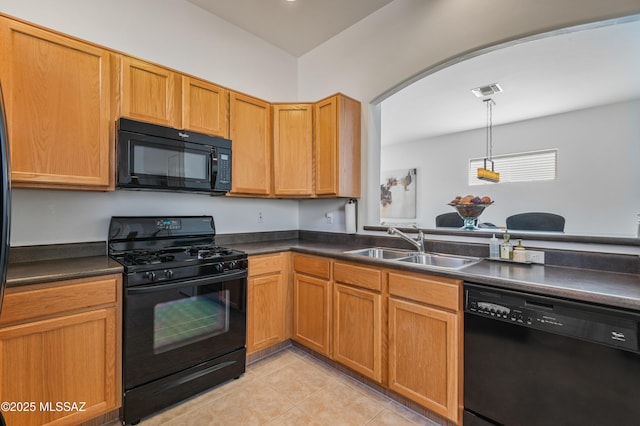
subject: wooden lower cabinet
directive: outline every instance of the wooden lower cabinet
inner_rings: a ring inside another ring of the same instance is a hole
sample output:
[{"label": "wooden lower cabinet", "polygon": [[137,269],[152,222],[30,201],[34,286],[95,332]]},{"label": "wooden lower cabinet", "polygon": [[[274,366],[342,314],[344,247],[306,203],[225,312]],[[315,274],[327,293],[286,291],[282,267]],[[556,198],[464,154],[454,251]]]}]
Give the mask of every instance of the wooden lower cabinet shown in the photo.
[{"label": "wooden lower cabinet", "polygon": [[248,302],[247,354],[253,353],[289,339],[291,334],[290,305],[289,301],[291,293],[289,289],[288,259],[290,253],[278,253],[265,255],[249,257]]},{"label": "wooden lower cabinet", "polygon": [[461,288],[461,283],[450,279],[433,277],[425,278],[413,275],[390,273],[389,278],[388,324],[389,328],[388,346],[389,344],[388,362],[389,388],[432,411],[456,423],[460,422],[462,398],[461,392],[462,344],[462,322],[456,310],[451,311],[439,305],[433,301],[442,301],[444,305],[458,307]]},{"label": "wooden lower cabinet", "polygon": [[383,325],[383,297],[381,293],[381,272],[377,269],[356,265],[334,262],[334,272],[332,333],[333,345],[332,354],[334,360],[379,383],[383,381],[382,355]]},{"label": "wooden lower cabinet", "polygon": [[293,282],[294,286],[293,317],[293,339],[318,353],[331,357],[331,292],[332,284],[330,280],[330,260],[321,258],[298,255],[294,255],[294,275]]},{"label": "wooden lower cabinet", "polygon": [[[292,258],[293,274],[292,339],[304,346],[335,361],[451,422],[461,425],[462,407],[463,328],[462,309],[462,281],[423,273],[408,272],[310,255],[293,253]],[[274,271],[278,270],[277,261],[266,255],[260,263],[250,263],[250,314],[248,347],[260,349],[282,340],[280,293],[284,285]]]},{"label": "wooden lower cabinet", "polygon": [[120,299],[122,292],[120,274],[96,278],[72,280],[49,284],[8,289],[0,321],[0,400],[29,406],[25,411],[2,410],[8,425],[75,425],[116,409],[121,403],[121,316]]}]

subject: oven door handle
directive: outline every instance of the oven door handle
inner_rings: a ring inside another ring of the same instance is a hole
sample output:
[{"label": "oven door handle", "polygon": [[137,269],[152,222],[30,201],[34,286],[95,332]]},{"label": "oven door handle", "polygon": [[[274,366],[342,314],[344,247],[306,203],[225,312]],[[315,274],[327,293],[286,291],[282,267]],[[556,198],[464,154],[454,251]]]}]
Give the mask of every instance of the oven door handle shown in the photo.
[{"label": "oven door handle", "polygon": [[245,270],[235,272],[211,277],[195,278],[167,284],[160,283],[149,285],[136,286],[127,288],[127,294],[141,294],[180,288],[197,286],[202,285],[215,284],[227,281],[246,278],[248,274],[246,270]]}]

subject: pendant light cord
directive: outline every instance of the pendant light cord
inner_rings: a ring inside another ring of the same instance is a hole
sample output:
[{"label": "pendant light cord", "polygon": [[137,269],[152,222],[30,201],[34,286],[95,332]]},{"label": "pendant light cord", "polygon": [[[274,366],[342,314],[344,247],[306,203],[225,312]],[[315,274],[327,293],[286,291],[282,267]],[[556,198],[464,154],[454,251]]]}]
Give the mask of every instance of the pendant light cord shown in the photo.
[{"label": "pendant light cord", "polygon": [[486,154],[489,161],[492,161],[492,108],[495,102],[490,98],[484,100],[487,106],[487,117],[486,140]]}]

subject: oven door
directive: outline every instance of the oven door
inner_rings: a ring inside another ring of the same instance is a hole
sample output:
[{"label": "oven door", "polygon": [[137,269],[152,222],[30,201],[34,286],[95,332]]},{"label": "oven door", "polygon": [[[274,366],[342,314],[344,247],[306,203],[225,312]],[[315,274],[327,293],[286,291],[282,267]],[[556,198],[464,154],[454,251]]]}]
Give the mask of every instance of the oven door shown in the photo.
[{"label": "oven door", "polygon": [[175,282],[132,287],[126,289],[124,324],[124,385],[126,390],[243,348],[246,340],[246,305],[247,271],[243,270],[212,277],[203,277]]},{"label": "oven door", "polygon": [[127,188],[180,190],[191,191],[213,192],[214,149],[207,145],[174,140],[124,131],[120,131],[118,138],[118,186]]}]

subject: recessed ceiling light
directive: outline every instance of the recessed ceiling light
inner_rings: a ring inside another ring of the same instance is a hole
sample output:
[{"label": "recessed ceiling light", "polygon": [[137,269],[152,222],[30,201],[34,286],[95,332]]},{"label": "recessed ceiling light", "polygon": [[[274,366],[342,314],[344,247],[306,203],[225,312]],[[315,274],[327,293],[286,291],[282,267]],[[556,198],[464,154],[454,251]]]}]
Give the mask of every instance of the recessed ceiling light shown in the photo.
[{"label": "recessed ceiling light", "polygon": [[479,87],[471,90],[474,94],[475,96],[480,98],[481,97],[490,96],[496,93],[502,92],[503,90],[498,83],[495,83]]}]

